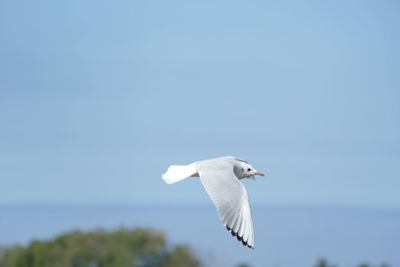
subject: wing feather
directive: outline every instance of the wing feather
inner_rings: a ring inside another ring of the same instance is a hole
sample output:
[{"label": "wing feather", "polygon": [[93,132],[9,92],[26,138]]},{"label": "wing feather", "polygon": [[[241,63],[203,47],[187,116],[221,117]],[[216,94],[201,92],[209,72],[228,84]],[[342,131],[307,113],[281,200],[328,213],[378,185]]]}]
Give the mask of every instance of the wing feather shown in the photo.
[{"label": "wing feather", "polygon": [[223,168],[221,169],[216,169],[200,170],[199,174],[201,181],[207,192],[217,209],[219,215],[223,223],[226,227],[228,231],[246,246],[253,248],[254,246],[254,233],[250,206],[246,189],[234,174],[233,168]]}]

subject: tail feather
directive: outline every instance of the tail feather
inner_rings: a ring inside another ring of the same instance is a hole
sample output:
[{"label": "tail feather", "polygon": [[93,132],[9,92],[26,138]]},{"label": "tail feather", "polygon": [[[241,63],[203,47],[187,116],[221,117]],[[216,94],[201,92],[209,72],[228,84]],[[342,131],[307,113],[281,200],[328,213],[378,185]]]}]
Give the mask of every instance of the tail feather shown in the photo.
[{"label": "tail feather", "polygon": [[162,175],[162,179],[168,184],[172,184],[180,181],[191,176],[198,176],[197,172],[194,168],[192,164],[188,165],[172,165],[168,168],[167,172]]}]

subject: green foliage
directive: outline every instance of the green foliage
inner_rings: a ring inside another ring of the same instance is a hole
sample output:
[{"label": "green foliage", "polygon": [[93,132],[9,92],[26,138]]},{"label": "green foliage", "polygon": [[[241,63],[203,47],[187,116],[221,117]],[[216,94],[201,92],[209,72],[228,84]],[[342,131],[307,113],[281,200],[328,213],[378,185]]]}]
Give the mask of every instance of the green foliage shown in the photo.
[{"label": "green foliage", "polygon": [[176,246],[168,249],[164,234],[153,230],[145,229],[119,229],[111,232],[100,230],[85,232],[77,231],[61,235],[52,240],[44,241],[33,241],[27,246],[16,246],[3,249],[0,253],[0,267],[130,267],[134,266],[139,267],[157,266],[168,267],[176,266],[195,267],[200,266],[200,262],[189,248],[184,246]]},{"label": "green foliage", "polygon": [[[148,229],[126,229],[122,228],[114,231],[110,231],[98,230],[85,232],[77,231],[63,234],[51,240],[43,241],[33,241],[26,246],[0,247],[0,267],[156,267],[200,267],[201,263],[190,248],[182,245],[168,246],[164,233]],[[331,264],[326,259],[320,258],[313,267],[337,267],[337,265]],[[235,266],[238,267],[250,267],[250,264],[242,263]],[[363,263],[356,267],[376,267],[371,265]],[[381,264],[380,267],[390,267],[385,264]]]},{"label": "green foliage", "polygon": [[160,267],[166,267],[171,266],[178,267],[195,266],[199,266],[201,265],[199,260],[193,257],[191,251],[188,247],[184,246],[179,246],[179,245],[175,247],[173,251],[166,256],[164,261],[160,264]]},{"label": "green foliage", "polygon": [[315,266],[316,267],[337,267],[336,265],[332,265],[328,263],[326,259],[322,258],[318,260]]},{"label": "green foliage", "polygon": [[[333,265],[329,264],[327,260],[323,258],[322,258],[318,260],[315,266],[316,267],[337,267],[337,265]],[[357,265],[357,267],[374,267],[374,266],[364,263]],[[385,264],[381,264],[380,267],[389,267],[389,266]]]},{"label": "green foliage", "polygon": [[[358,267],[375,267],[366,263],[363,263],[357,266]],[[380,265],[380,267],[389,267],[389,266],[383,263],[383,264]]]}]

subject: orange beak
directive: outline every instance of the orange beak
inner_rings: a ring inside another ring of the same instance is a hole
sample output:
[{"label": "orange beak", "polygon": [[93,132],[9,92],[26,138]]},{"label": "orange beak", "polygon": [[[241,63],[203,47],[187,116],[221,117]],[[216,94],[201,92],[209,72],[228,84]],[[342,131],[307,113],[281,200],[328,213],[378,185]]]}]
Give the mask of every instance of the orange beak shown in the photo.
[{"label": "orange beak", "polygon": [[263,173],[257,171],[257,172],[254,173],[254,175],[265,176]]}]

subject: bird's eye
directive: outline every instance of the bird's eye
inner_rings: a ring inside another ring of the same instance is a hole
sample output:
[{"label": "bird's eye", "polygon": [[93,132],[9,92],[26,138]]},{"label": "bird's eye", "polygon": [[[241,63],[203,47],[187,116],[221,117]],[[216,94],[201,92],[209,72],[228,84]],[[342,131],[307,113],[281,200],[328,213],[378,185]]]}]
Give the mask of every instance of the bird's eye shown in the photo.
[{"label": "bird's eye", "polygon": [[250,167],[249,169],[248,167],[247,171],[251,171]]}]

